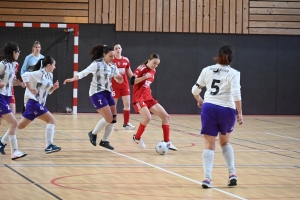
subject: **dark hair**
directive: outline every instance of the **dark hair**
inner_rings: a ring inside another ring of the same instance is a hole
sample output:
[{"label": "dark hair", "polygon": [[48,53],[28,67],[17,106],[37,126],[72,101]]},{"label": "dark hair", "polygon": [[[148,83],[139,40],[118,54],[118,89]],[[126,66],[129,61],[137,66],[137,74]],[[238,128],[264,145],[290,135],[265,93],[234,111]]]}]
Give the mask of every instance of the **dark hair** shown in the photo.
[{"label": "dark hair", "polygon": [[42,64],[42,68],[46,67],[48,64],[52,65],[55,61],[53,57],[49,56],[45,56],[44,58],[38,60],[38,61],[34,66],[33,70],[31,71],[36,71],[40,69]]},{"label": "dark hair", "polygon": [[160,56],[158,54],[155,53],[151,54],[147,60],[142,63],[146,65],[148,62],[148,60],[156,59],[160,59]]},{"label": "dark hair", "polygon": [[116,45],[120,45],[121,47],[120,43],[115,43],[111,46],[113,47],[113,50]]},{"label": "dark hair", "polygon": [[3,48],[1,53],[0,60],[4,60],[5,58],[8,62],[12,62],[15,61],[14,56],[13,58],[13,53],[19,51],[20,53],[18,45],[14,42],[8,42],[10,43],[6,43]]},{"label": "dark hair", "polygon": [[103,57],[103,54],[106,54],[111,51],[114,51],[113,47],[105,45],[99,45],[95,46],[90,50],[89,55],[93,56],[92,57],[91,60],[93,61],[95,60]]},{"label": "dark hair", "polygon": [[217,60],[218,64],[223,65],[228,65],[232,62],[233,58],[232,52],[233,54],[233,52],[230,46],[226,45],[222,47],[221,47],[219,51],[219,55],[213,59]]}]

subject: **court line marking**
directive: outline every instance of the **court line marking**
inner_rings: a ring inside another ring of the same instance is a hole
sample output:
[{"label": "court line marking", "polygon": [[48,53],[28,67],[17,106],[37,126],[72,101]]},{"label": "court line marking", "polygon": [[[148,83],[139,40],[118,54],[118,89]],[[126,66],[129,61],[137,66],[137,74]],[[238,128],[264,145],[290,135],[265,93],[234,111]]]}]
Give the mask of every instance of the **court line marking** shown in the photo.
[{"label": "court line marking", "polygon": [[33,181],[24,175],[12,168],[6,164],[3,165],[8,168],[20,176],[28,181],[41,189],[52,196],[59,200],[61,200],[63,199],[59,197],[43,187]]},{"label": "court line marking", "polygon": [[295,138],[291,137],[285,136],[280,135],[271,133],[264,133],[266,134],[275,136],[279,137],[286,138],[294,140],[300,141],[300,139]]},{"label": "court line marking", "polygon": [[[195,183],[199,185],[202,185],[202,183],[198,181],[192,179],[181,175],[168,170],[162,168],[151,164],[137,159],[123,154],[119,153],[115,151],[107,150],[113,153],[129,159],[142,163],[148,166],[150,166],[157,169],[168,173],[184,179]],[[217,191],[225,194],[236,198],[239,199],[243,200],[247,200],[247,199],[242,197],[225,191],[217,188],[211,188]]]}]

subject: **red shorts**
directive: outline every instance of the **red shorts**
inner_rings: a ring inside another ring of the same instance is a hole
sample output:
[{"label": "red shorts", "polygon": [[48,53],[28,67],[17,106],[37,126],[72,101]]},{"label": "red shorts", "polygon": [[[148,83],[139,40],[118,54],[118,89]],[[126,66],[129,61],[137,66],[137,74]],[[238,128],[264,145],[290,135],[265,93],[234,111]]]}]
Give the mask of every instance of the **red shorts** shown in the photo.
[{"label": "red shorts", "polygon": [[153,106],[158,103],[158,101],[153,99],[152,100],[148,100],[143,102],[137,102],[133,103],[133,106],[136,113],[139,113],[139,110],[144,107],[147,107],[149,109]]},{"label": "red shorts", "polygon": [[14,91],[14,88],[12,88],[12,95],[10,99],[10,103],[13,104],[17,103],[15,101]]},{"label": "red shorts", "polygon": [[121,98],[122,96],[126,96],[130,95],[130,89],[117,89],[113,91],[112,90],[112,94],[113,98]]}]

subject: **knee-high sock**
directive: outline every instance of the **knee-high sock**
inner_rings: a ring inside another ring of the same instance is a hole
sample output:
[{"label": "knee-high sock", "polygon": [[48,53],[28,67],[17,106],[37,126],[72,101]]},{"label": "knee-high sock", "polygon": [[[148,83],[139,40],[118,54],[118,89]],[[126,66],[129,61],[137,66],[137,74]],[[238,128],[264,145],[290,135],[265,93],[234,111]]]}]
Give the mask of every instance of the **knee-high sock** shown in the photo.
[{"label": "knee-high sock", "polygon": [[53,144],[54,132],[55,125],[51,124],[47,124],[45,133],[46,147],[47,147],[51,144]]},{"label": "knee-high sock", "polygon": [[235,174],[236,172],[234,164],[234,152],[232,147],[231,144],[226,144],[226,145],[222,147],[222,150],[224,158],[226,162],[228,168],[229,174],[233,173]]},{"label": "knee-high sock", "polygon": [[97,135],[105,126],[109,124],[103,117],[100,121],[99,119],[99,121],[92,132],[92,134]]},{"label": "knee-high sock", "polygon": [[9,140],[9,130],[10,130],[9,128],[2,138],[1,141],[2,144],[7,144],[7,143]]},{"label": "knee-high sock", "polygon": [[164,140],[164,142],[169,142],[170,138],[170,126],[168,125],[162,125]]},{"label": "knee-high sock", "polygon": [[204,178],[209,178],[207,179],[212,180],[212,171],[214,156],[214,151],[209,149],[204,149],[202,156],[203,164],[204,174]]},{"label": "knee-high sock", "polygon": [[146,127],[146,126],[140,123],[139,127],[136,134],[135,139],[139,140],[141,137]]},{"label": "knee-high sock", "polygon": [[112,123],[108,124],[105,128],[103,138],[102,136],[102,141],[108,141],[108,139],[112,132],[113,131],[114,123]]},{"label": "knee-high sock", "polygon": [[130,110],[123,110],[124,124],[127,124],[129,122],[130,114]]},{"label": "knee-high sock", "polygon": [[16,150],[18,150],[18,145],[16,137],[16,135],[9,135],[9,138],[11,150],[11,154],[14,154],[12,153]]}]

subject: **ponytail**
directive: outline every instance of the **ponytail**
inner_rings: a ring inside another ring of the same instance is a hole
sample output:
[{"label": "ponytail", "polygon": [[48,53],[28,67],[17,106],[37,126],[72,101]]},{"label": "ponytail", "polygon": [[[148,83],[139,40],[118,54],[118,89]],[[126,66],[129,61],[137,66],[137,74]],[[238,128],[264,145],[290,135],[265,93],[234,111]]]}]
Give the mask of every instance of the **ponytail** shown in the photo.
[{"label": "ponytail", "polygon": [[38,60],[38,61],[34,66],[32,71],[36,71],[41,69],[42,68],[46,67],[48,64],[52,65],[55,61],[53,57],[49,56],[45,56],[44,58]]},{"label": "ponytail", "polygon": [[90,50],[89,55],[93,56],[91,58],[92,62],[93,61],[95,60],[103,57],[103,54],[107,54],[110,51],[114,51],[113,48],[113,47],[105,45],[98,45],[96,46],[95,46]]},{"label": "ponytail", "polygon": [[148,60],[156,59],[160,59],[160,56],[158,54],[154,53],[150,55],[148,59],[143,62],[143,63],[145,66],[148,62]]},{"label": "ponytail", "polygon": [[226,46],[221,47],[219,51],[219,55],[213,59],[217,60],[218,64],[223,65],[228,65],[232,62],[233,58],[232,54],[233,52],[230,46],[226,45]]}]

